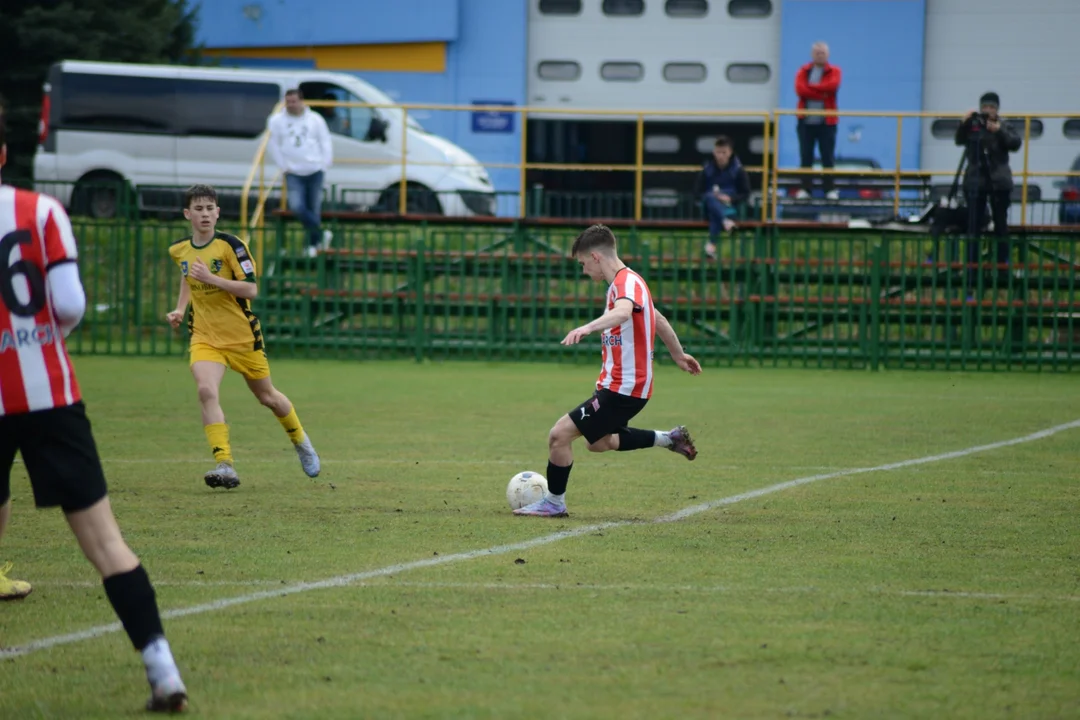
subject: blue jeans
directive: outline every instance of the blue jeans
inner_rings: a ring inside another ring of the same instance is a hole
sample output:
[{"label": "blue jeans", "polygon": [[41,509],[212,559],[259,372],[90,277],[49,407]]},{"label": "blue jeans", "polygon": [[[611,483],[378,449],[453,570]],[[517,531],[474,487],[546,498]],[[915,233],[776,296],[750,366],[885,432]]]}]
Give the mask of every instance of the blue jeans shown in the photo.
[{"label": "blue jeans", "polygon": [[318,171],[310,175],[304,176],[289,173],[285,175],[287,187],[289,209],[295,214],[307,231],[308,241],[309,246],[316,247],[320,244],[322,238],[321,225],[321,210],[323,181],[324,175],[323,171]]},{"label": "blue jeans", "polygon": [[724,220],[728,218],[733,218],[737,216],[737,210],[733,207],[724,203],[712,193],[710,192],[703,195],[703,199],[705,206],[705,210],[709,224],[709,232],[710,240],[714,239],[724,231]]}]

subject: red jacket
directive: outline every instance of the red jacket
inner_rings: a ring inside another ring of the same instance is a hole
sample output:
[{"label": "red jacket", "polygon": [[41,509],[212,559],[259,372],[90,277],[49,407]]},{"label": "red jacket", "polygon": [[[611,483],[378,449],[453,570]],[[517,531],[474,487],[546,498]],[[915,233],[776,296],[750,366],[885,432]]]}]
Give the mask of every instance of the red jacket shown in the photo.
[{"label": "red jacket", "polygon": [[[842,75],[840,68],[834,65],[826,64],[823,70],[821,81],[813,84],[809,82],[810,72],[813,67],[813,63],[807,63],[797,71],[795,83],[796,92],[799,98],[797,107],[804,110],[808,100],[816,100],[824,102],[824,110],[837,110],[837,105],[836,97],[841,83]],[[838,117],[825,117],[826,125],[838,125]],[[803,119],[806,115],[799,115],[799,119]]]}]

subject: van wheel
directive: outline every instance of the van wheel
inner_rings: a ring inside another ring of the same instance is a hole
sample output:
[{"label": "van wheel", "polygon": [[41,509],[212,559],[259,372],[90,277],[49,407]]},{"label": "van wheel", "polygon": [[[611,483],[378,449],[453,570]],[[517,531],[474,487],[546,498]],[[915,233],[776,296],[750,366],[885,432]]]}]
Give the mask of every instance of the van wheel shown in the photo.
[{"label": "van wheel", "polygon": [[[432,190],[419,183],[407,182],[406,187],[406,214],[419,214],[442,215],[443,211],[438,198]],[[383,191],[375,209],[380,212],[397,213],[399,209],[400,185],[395,185]]]},{"label": "van wheel", "polygon": [[77,182],[71,202],[73,214],[88,216],[98,219],[111,219],[117,216],[120,204],[120,199],[126,188],[126,182],[121,176],[110,172],[94,172],[86,175]]}]

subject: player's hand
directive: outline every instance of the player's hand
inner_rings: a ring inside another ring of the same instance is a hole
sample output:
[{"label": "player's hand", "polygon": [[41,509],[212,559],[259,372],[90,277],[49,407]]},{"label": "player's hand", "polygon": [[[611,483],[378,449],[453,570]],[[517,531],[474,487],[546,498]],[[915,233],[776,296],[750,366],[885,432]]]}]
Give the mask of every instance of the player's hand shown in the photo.
[{"label": "player's hand", "polygon": [[699,375],[702,369],[698,361],[692,356],[688,354],[683,354],[681,357],[673,359],[679,368],[693,375]]},{"label": "player's hand", "polygon": [[586,326],[582,326],[572,330],[561,342],[562,345],[573,345],[578,343],[579,341],[590,333]]},{"label": "player's hand", "polygon": [[213,276],[208,267],[200,258],[196,257],[189,269],[189,276],[199,282],[213,284]]},{"label": "player's hand", "polygon": [[184,312],[175,310],[167,313],[166,318],[171,327],[175,329],[179,327],[182,321]]}]

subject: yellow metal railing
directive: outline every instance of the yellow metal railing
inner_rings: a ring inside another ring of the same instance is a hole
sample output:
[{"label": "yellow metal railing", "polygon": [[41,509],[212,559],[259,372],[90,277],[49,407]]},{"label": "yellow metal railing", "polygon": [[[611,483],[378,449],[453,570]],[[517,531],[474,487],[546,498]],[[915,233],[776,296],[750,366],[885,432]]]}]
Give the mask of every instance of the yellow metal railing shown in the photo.
[{"label": "yellow metal railing", "polygon": [[[375,104],[327,101],[308,101],[311,107],[372,108],[401,112],[401,142],[398,212],[404,216],[408,206],[408,172],[410,166],[432,166],[455,167],[461,163],[409,161],[408,156],[408,113],[429,111],[472,112],[492,111],[515,114],[520,126],[520,151],[517,163],[477,162],[480,167],[518,170],[518,217],[525,217],[528,170],[554,170],[588,172],[629,172],[634,174],[634,220],[641,220],[644,194],[644,174],[651,172],[699,172],[700,165],[657,165],[644,163],[645,126],[648,121],[677,119],[726,121],[739,120],[760,121],[764,141],[762,166],[745,166],[747,172],[761,172],[760,221],[778,219],[780,181],[784,176],[837,175],[891,178],[893,182],[893,213],[899,213],[903,180],[913,178],[952,177],[956,169],[934,170],[902,170],[904,120],[918,121],[961,118],[964,114],[919,112],[778,110],[767,111],[668,111],[555,109],[520,106],[488,106],[433,104]],[[780,142],[779,122],[783,118],[799,115],[881,118],[896,118],[895,168],[890,169],[809,169],[779,166]],[[534,163],[527,160],[528,119],[537,113],[546,116],[570,116],[578,119],[601,118],[621,118],[635,121],[635,150],[633,164]],[[267,184],[263,170],[268,137],[263,137],[247,179],[241,204],[245,227],[249,233],[261,232],[265,218],[264,204],[281,175],[275,175]],[[1021,224],[1026,224],[1030,178],[1080,176],[1080,172],[1036,172],[1029,169],[1029,157],[1032,119],[1076,118],[1077,114],[1028,113],[1007,116],[1007,121],[1024,121],[1022,168],[1013,174],[1021,181]],[[249,217],[247,198],[258,177],[259,202]],[[385,160],[337,159],[340,164],[385,165]],[[287,203],[286,190],[282,186],[281,204]],[[385,188],[372,188],[373,193]]]}]

